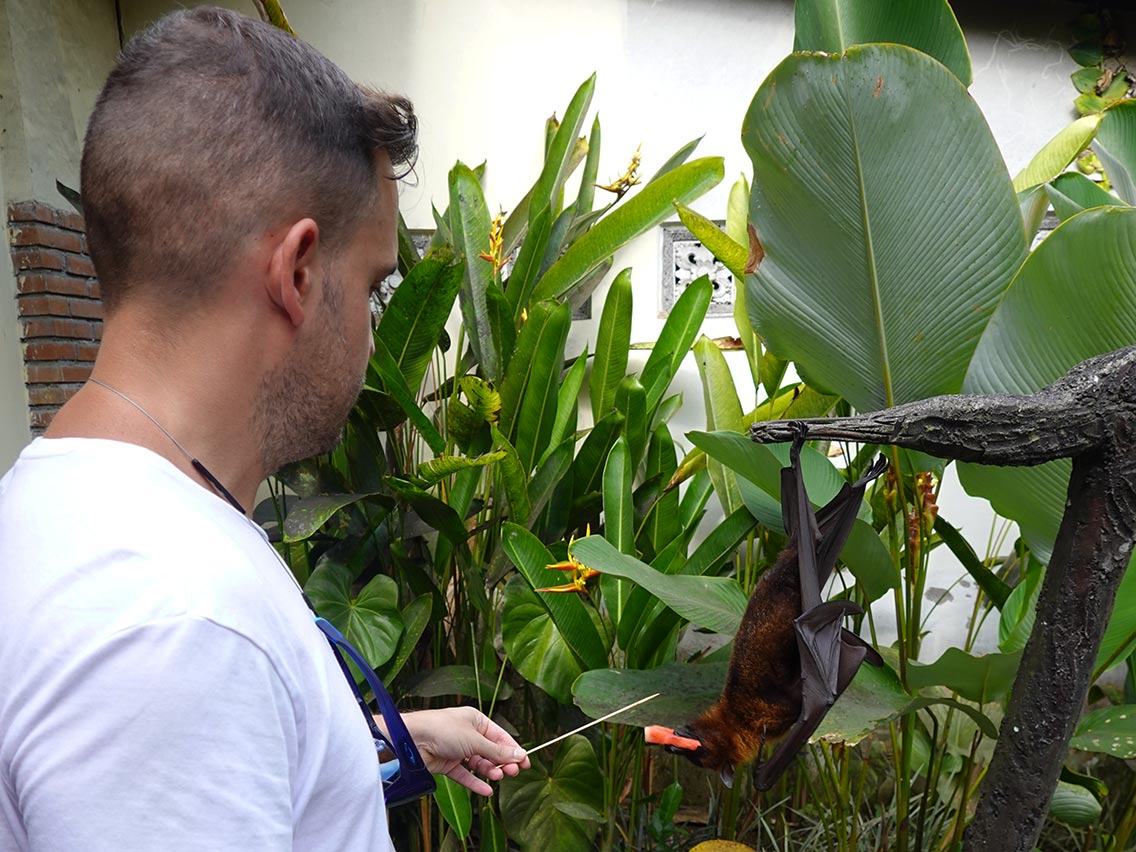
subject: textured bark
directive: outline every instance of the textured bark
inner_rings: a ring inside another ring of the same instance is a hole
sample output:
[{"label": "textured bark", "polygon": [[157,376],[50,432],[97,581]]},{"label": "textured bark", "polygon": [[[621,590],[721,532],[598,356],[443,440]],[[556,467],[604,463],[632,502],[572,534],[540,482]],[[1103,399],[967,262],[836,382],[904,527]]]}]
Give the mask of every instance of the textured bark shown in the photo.
[{"label": "textured bark", "polygon": [[[859,417],[804,421],[811,437],[893,444],[947,458],[997,465],[1033,465],[1068,456],[1074,460],[1066,508],[1038,602],[1035,626],[1024,651],[992,761],[981,789],[982,797],[963,844],[967,852],[1029,852],[1034,848],[1073,733],[1085,700],[1099,648],[1136,535],[1136,353],[1136,346],[1086,361],[1053,384],[1033,395],[966,395],[938,397]],[[792,427],[770,422],[753,424],[753,440],[764,443],[793,439]]]}]

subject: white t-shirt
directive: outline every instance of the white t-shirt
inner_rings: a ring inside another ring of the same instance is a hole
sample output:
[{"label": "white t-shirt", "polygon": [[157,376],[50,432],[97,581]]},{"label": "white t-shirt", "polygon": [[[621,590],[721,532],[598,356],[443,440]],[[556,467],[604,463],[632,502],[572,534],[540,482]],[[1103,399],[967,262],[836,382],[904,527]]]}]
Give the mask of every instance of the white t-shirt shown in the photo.
[{"label": "white t-shirt", "polygon": [[138,446],[109,440],[39,438],[26,448],[0,485],[0,852],[125,852],[157,850],[370,852],[391,849],[375,751],[364,718],[314,618],[258,528],[164,459]]}]

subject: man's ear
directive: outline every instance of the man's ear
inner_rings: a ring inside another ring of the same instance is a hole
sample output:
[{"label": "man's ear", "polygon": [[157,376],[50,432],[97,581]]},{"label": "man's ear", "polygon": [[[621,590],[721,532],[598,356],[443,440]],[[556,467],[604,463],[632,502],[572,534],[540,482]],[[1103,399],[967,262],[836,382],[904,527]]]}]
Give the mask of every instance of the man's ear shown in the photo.
[{"label": "man's ear", "polygon": [[313,269],[319,249],[319,227],[313,219],[306,218],[296,222],[289,227],[275,245],[270,260],[267,287],[269,297],[273,304],[286,314],[293,326],[298,328],[304,321],[306,311],[313,295],[314,283]]}]

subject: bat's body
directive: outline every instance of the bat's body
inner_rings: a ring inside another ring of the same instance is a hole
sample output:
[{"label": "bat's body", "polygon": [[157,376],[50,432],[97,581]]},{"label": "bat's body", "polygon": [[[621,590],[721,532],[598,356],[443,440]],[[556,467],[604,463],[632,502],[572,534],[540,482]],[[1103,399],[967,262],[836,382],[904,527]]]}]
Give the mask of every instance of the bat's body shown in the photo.
[{"label": "bat's body", "polygon": [[820,593],[849,534],[867,484],[885,470],[887,462],[877,462],[855,485],[847,485],[816,514],[806,496],[800,470],[799,451],[804,439],[803,431],[793,443],[791,466],[782,470],[782,511],[789,540],[773,567],[766,571],[755,588],[736,635],[725,686],[719,700],[703,715],[674,731],[677,736],[698,742],[698,749],[672,745],[671,750],[708,769],[719,771],[728,784],[732,782],[734,767],[754,759],[766,741],[785,736],[769,760],[758,768],[755,784],[766,790],[790,763],[865,659],[877,666],[883,664],[876,650],[841,626],[845,616],[862,610],[848,601],[822,602]]}]

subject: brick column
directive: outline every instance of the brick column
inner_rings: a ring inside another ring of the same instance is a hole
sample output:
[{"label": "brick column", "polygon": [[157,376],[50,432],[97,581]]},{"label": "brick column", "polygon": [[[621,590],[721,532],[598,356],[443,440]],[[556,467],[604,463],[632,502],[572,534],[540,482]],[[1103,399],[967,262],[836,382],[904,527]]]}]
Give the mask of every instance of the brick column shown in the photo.
[{"label": "brick column", "polygon": [[88,255],[82,217],[71,211],[59,210],[38,202],[20,202],[8,206],[9,236],[13,263],[17,278],[17,304],[22,330],[22,346],[29,400],[29,417],[32,434],[42,433],[59,407],[71,397],[89,376],[102,332],[102,305],[94,268]]}]

